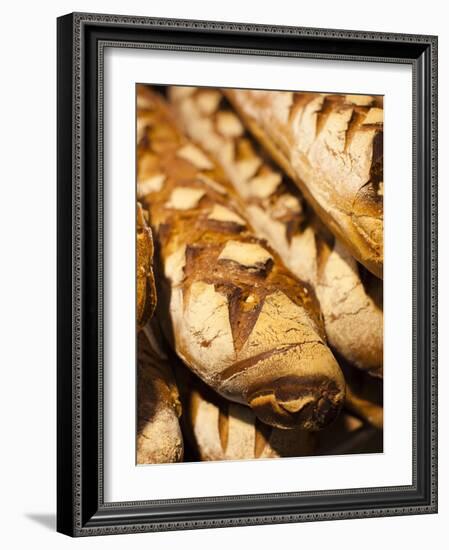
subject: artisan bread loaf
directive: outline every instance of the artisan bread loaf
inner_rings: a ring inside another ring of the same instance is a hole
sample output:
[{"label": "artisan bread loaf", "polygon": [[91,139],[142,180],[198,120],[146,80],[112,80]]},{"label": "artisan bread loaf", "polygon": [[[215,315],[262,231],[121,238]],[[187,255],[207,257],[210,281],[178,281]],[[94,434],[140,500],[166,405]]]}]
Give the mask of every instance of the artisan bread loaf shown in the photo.
[{"label": "artisan bread loaf", "polygon": [[292,275],[284,266],[276,252],[264,241],[256,237],[242,210],[231,185],[219,167],[196,145],[187,139],[178,128],[174,115],[162,98],[141,85],[138,89],[138,116],[145,120],[145,132],[138,149],[138,192],[140,199],[150,212],[150,222],[158,247],[158,261],[161,271],[158,292],[160,316],[168,336],[180,357],[203,381],[227,399],[250,406],[262,421],[276,427],[318,429],[325,425],[337,415],[344,400],[344,379],[338,364],[327,346],[320,309],[312,288]]},{"label": "artisan bread loaf", "polygon": [[189,443],[195,458],[205,461],[292,457],[308,456],[314,453],[316,436],[312,432],[300,429],[282,430],[269,426],[259,421],[251,408],[225,400],[207,386],[197,377],[189,372],[186,367],[178,363],[175,372],[180,392],[183,409],[182,421],[183,431]]},{"label": "artisan bread loaf", "polygon": [[150,323],[138,333],[137,347],[138,353],[137,388],[137,464],[143,464],[181,462],[183,457],[183,439],[179,422],[179,418],[181,414],[181,405],[178,392],[170,362],[156,339],[154,323]]},{"label": "artisan bread loaf", "polygon": [[224,92],[240,114],[251,131],[298,186],[323,222],[356,258],[361,263],[376,276],[382,277],[383,265],[383,108],[375,97],[251,90],[228,89]]},{"label": "artisan bread loaf", "polygon": [[382,376],[383,356],[383,331],[382,282],[359,265],[340,241],[335,240],[307,206],[295,185],[267,156],[260,146],[247,132],[234,111],[218,89],[186,87],[170,87],[169,95],[179,118],[189,136],[204,147],[221,164],[245,206],[245,214],[258,234],[264,237],[278,253],[286,266],[299,278],[310,283],[315,289],[324,317],[326,331],[329,343],[345,360],[377,376]]},{"label": "artisan bread loaf", "polygon": [[153,261],[153,244],[151,231],[146,222],[144,212],[140,204],[137,202],[136,221],[136,228],[137,232],[136,239],[136,304],[137,329],[141,329],[153,314],[156,304],[156,292],[152,265]]}]

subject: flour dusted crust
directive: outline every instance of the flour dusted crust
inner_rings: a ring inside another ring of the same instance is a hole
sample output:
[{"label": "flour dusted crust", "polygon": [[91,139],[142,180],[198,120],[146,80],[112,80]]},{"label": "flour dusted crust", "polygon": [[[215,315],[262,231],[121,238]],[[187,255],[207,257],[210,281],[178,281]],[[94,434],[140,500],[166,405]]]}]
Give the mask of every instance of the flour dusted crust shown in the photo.
[{"label": "flour dusted crust", "polygon": [[269,251],[263,246],[257,243],[251,243],[239,241],[229,240],[225,245],[218,258],[218,262],[224,262],[229,261],[239,266],[243,266],[244,268],[256,270],[265,268],[269,262],[273,260],[273,258]]},{"label": "flour dusted crust", "polygon": [[152,316],[156,305],[156,292],[152,265],[153,261],[153,243],[151,231],[146,222],[144,211],[138,202],[137,208],[136,267],[136,290],[137,298],[136,302],[137,322],[137,327],[141,329]]},{"label": "flour dusted crust", "polygon": [[237,214],[231,210],[219,204],[215,204],[207,218],[210,220],[215,220],[221,222],[228,222],[235,223],[243,228],[246,224],[245,221]]},{"label": "flour dusted crust", "polygon": [[334,234],[365,267],[378,277],[382,277],[383,265],[383,111],[376,97],[229,89],[224,93],[236,108],[251,131],[296,183],[322,220]]},{"label": "flour dusted crust", "polygon": [[[312,288],[292,275],[283,265],[279,257],[266,242],[256,237],[243,212],[239,199],[221,169],[195,143],[189,142],[179,129],[172,112],[162,98],[147,88],[139,86],[138,117],[146,120],[138,148],[138,182],[147,180],[156,174],[165,174],[163,187],[141,198],[142,203],[148,208],[151,226],[158,243],[161,269],[160,300],[170,314],[164,319],[165,330],[180,357],[205,382],[224,397],[234,402],[249,405],[263,422],[281,428],[319,429],[337,415],[344,398],[344,378],[326,342],[320,309]],[[172,200],[175,189],[197,190],[195,201],[186,201],[188,208],[181,208]],[[224,207],[233,215],[216,215]],[[232,134],[238,130],[234,124]]]},{"label": "flour dusted crust", "polygon": [[[203,88],[189,88],[189,95],[180,87],[170,87],[169,95],[186,132],[220,162],[238,194],[244,203],[246,215],[259,235],[263,236],[278,253],[287,267],[299,278],[310,283],[317,294],[324,317],[326,332],[330,344],[346,361],[377,376],[382,376],[383,354],[383,315],[381,294],[382,282],[366,272],[354,259],[345,246],[333,237],[306,206],[299,191],[290,179],[277,168],[258,144],[242,126],[232,123],[232,131],[224,132],[218,121],[232,121],[236,116],[231,106],[225,101],[220,91]],[[366,96],[352,96],[345,99],[352,104],[366,107],[373,105],[373,98]],[[301,143],[312,143],[315,135],[308,124],[302,128]],[[317,95],[314,100],[310,100],[304,108],[307,112],[316,112],[315,107],[322,104],[323,97]],[[278,97],[279,106],[284,117],[291,106],[292,94],[287,94],[284,104]],[[365,118],[370,124],[381,116],[381,109],[372,107]],[[208,96],[213,91],[214,101],[205,114],[201,107],[204,96]]]},{"label": "flour dusted crust", "polygon": [[[340,242],[336,242],[332,250],[327,253],[319,270],[317,291],[322,309],[326,312],[326,332],[330,341],[337,350],[344,350],[344,358],[352,364],[360,367],[376,377],[383,377],[383,329],[382,288],[380,281],[368,276],[368,280],[363,283],[357,263]],[[370,285],[376,287],[374,292],[370,292]],[[338,282],[338,294],[334,291]]]},{"label": "flour dusted crust", "polygon": [[178,392],[169,359],[161,349],[157,341],[153,325],[147,325],[138,335],[138,390],[137,401],[138,405],[137,444],[137,464],[180,462],[183,457],[183,439],[179,422],[179,418],[181,414],[181,405]]}]

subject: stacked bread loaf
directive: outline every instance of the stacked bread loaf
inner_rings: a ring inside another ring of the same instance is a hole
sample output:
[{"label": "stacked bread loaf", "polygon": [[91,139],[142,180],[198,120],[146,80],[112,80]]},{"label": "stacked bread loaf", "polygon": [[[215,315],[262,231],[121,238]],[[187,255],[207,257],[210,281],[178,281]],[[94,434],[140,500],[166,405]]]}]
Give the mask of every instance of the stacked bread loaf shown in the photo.
[{"label": "stacked bread loaf", "polygon": [[314,209],[331,230],[360,262],[376,276],[381,277],[383,272],[383,101],[372,96],[282,92],[251,90],[226,90],[226,94],[251,129],[300,188]]},{"label": "stacked bread loaf", "polygon": [[306,204],[301,194],[291,180],[269,158],[262,148],[251,137],[219,90],[203,88],[171,87],[170,96],[186,132],[212,154],[220,162],[241,198],[246,204],[246,213],[252,224],[279,254],[285,264],[297,277],[310,283],[316,292],[324,317],[326,332],[331,346],[348,361],[378,376],[382,374],[383,338],[382,286],[381,281],[359,266],[346,247],[330,233]]},{"label": "stacked bread loaf", "polygon": [[139,332],[138,337],[137,402],[137,464],[176,462],[182,461],[183,456],[183,438],[180,427],[179,419],[182,409],[171,363],[157,340],[157,329],[153,323],[148,325]]},{"label": "stacked bread loaf", "polygon": [[[181,461],[183,437],[188,459],[214,460],[300,456],[332,452],[359,452],[376,447],[382,427],[383,325],[382,300],[382,260],[381,105],[377,98],[272,92],[246,94],[241,91],[176,87],[163,90],[164,96],[148,86],[137,86],[137,195],[138,199],[137,296],[138,327],[145,326],[137,344],[146,350],[145,360],[157,375],[164,371],[163,383],[150,388],[150,374],[138,386],[138,403],[165,403],[172,419],[166,421],[163,452],[139,452],[159,431],[150,436],[154,414],[141,413],[138,443],[138,463]],[[155,304],[151,275],[152,241],[154,237],[157,298],[156,318],[147,323]],[[338,426],[339,439],[328,437],[333,428]],[[340,148],[340,132],[346,133],[344,148]],[[156,351],[165,345],[172,349],[166,353]],[[149,359],[148,345],[157,352]],[[156,323],[163,332],[155,337]]]}]

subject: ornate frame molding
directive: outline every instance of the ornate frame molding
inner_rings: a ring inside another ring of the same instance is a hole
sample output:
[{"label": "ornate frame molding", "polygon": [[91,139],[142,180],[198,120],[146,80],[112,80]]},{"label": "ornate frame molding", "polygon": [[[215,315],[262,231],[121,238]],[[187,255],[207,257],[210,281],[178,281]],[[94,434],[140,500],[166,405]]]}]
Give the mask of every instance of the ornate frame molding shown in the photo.
[{"label": "ornate frame molding", "polygon": [[[59,18],[58,25],[58,531],[77,536],[216,527],[428,513],[437,512],[437,38],[432,36],[275,26],[78,13]],[[288,56],[411,64],[413,68],[414,149],[413,154],[414,219],[413,288],[413,388],[414,398],[413,441],[413,484],[409,487],[391,487],[350,490],[232,496],[234,497],[115,503],[104,503],[102,472],[102,368],[103,364],[102,317],[103,170],[103,54],[105,46],[216,52],[226,54]],[[83,419],[88,411],[97,415],[95,430],[87,429]],[[96,320],[86,313],[86,301],[96,298]],[[280,513],[263,513],[263,503],[276,505]],[[197,44],[176,43],[180,32]],[[87,233],[95,238],[95,246],[88,247],[83,237]],[[261,35],[269,47],[257,48],[254,44]],[[95,102],[96,121],[85,118]],[[207,515],[207,506],[221,509],[212,518]],[[335,511],[325,511],[322,502],[335,503]],[[339,54],[328,51],[330,42],[338,43]],[[88,335],[92,323],[97,323],[94,338]],[[287,38],[286,49],[276,38]],[[163,515],[162,507],[171,507],[170,514]],[[423,394],[428,398],[427,408],[421,403]],[[130,40],[137,29],[139,37]],[[424,452],[425,464],[418,454]],[[67,137],[68,124],[73,130]]]}]

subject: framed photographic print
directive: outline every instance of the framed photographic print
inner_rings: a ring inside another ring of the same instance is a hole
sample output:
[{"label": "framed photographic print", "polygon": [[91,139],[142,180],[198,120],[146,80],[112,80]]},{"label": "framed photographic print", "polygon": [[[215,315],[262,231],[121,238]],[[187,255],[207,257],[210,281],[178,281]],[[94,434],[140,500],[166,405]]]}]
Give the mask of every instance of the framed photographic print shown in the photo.
[{"label": "framed photographic print", "polygon": [[427,513],[437,511],[437,270],[436,202],[437,198],[437,37],[89,14],[71,14],[58,19],[58,531],[75,536]]}]

